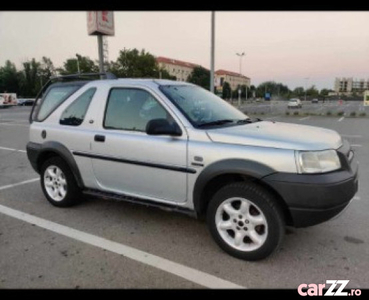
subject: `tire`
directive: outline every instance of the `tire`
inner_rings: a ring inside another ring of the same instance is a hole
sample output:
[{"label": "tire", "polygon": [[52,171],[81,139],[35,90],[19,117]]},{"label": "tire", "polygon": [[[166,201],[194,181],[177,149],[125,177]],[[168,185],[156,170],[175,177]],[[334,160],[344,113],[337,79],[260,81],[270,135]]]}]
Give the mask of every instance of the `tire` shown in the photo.
[{"label": "tire", "polygon": [[214,240],[224,251],[233,256],[244,260],[253,261],[264,259],[278,248],[283,238],[285,230],[285,224],[283,214],[272,194],[257,184],[250,182],[235,182],[227,185],[223,187],[214,195],[209,204],[207,212],[207,221],[210,232]]},{"label": "tire", "polygon": [[74,205],[80,202],[82,198],[82,194],[80,188],[79,188],[72,172],[67,164],[62,158],[58,157],[52,157],[44,162],[41,168],[40,177],[41,175],[41,186],[44,194],[49,202],[53,205],[59,207],[69,207]]}]

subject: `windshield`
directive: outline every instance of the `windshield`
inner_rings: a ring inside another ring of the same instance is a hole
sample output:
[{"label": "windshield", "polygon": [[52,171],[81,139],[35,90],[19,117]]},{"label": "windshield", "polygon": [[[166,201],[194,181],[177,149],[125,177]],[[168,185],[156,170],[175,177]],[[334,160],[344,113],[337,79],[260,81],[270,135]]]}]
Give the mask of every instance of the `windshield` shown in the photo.
[{"label": "windshield", "polygon": [[245,120],[247,116],[222,99],[201,87],[189,85],[169,85],[165,86],[160,86],[160,90],[166,95],[173,104],[177,106],[194,127],[203,127],[204,125],[215,126],[213,125],[219,126],[225,124],[237,124],[237,121]]}]

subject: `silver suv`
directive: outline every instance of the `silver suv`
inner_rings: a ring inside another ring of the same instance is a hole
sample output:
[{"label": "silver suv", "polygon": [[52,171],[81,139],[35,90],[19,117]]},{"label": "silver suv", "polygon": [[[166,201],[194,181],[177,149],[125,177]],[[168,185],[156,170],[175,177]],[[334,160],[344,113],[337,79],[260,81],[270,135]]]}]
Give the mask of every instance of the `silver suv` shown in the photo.
[{"label": "silver suv", "polygon": [[73,205],[81,200],[83,195],[95,195],[164,208],[206,218],[210,232],[217,244],[230,255],[247,260],[257,260],[265,258],[280,245],[286,226],[303,227],[321,223],[340,213],[349,203],[358,189],[358,166],[348,142],[333,130],[271,121],[252,120],[219,97],[195,85],[183,82],[149,79],[110,79],[87,81],[67,81],[62,77],[59,81],[44,88],[42,98],[36,100],[30,117],[31,125],[27,153],[32,166],[40,175],[42,189],[48,201],[55,206],[64,207]]}]

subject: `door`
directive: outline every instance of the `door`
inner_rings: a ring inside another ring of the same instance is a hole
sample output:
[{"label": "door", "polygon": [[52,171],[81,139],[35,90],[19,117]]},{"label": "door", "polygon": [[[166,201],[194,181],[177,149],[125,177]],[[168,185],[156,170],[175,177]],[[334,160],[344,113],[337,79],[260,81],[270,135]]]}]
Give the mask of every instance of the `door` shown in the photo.
[{"label": "door", "polygon": [[179,137],[147,135],[145,131],[146,125],[151,119],[164,118],[171,122],[176,122],[168,112],[150,92],[137,88],[112,88],[108,97],[102,126],[96,133],[91,145],[93,170],[99,186],[102,190],[159,200],[165,200],[173,202],[186,202],[187,170],[187,136],[185,132]]}]

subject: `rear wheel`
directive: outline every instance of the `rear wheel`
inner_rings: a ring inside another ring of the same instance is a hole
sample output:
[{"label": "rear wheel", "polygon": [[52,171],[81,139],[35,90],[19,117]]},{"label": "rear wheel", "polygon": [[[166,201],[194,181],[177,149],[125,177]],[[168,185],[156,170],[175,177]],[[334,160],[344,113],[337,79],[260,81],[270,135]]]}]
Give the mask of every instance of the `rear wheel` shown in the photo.
[{"label": "rear wheel", "polygon": [[220,247],[230,255],[246,260],[259,260],[265,258],[273,252],[280,244],[284,234],[284,221],[282,212],[276,204],[274,197],[266,190],[255,183],[237,182],[225,186],[218,191],[214,196],[209,205],[207,213],[207,220],[210,231],[214,239]]},{"label": "rear wheel", "polygon": [[41,186],[44,193],[48,201],[55,206],[62,207],[68,207],[78,203],[82,197],[81,192],[71,171],[68,165],[62,158],[58,157],[52,157],[44,162],[41,168]]}]

